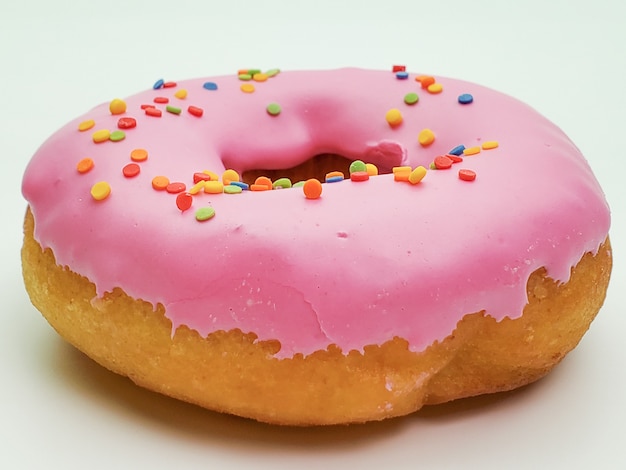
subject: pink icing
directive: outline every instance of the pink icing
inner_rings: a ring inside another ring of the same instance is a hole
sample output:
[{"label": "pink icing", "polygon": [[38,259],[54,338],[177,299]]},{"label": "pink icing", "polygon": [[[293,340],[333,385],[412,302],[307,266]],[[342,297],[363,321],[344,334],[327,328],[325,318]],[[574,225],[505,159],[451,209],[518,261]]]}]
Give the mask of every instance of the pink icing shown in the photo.
[{"label": "pink icing", "polygon": [[[177,87],[146,91],[126,99],[125,115],[111,115],[107,102],[68,124],[42,145],[27,168],[22,187],[36,220],[35,239],[53,250],[57,261],[95,282],[98,297],[118,286],[133,297],[164,305],[174,329],[184,324],[204,335],[214,331],[235,329],[256,333],[260,340],[277,339],[282,345],[278,358],[310,353],[334,343],[345,352],[399,336],[409,341],[411,351],[419,351],[450,334],[464,314],[483,310],[496,319],[519,317],[527,300],[525,286],[530,273],[544,265],[552,278],[565,282],[583,253],[596,251],[607,235],[611,217],[602,192],[583,156],[562,131],[531,108],[505,95],[471,83],[438,77],[444,92],[435,95],[421,89],[412,73],[408,80],[398,80],[391,71],[345,70],[284,72],[255,86],[255,93],[243,93],[236,75],[178,82]],[[301,189],[195,196],[193,208],[181,214],[173,195],[151,189],[151,179],[159,174],[191,186],[193,172],[292,167],[317,154],[330,152],[371,162],[387,171],[394,165],[424,165],[458,145],[472,146],[496,139],[500,147],[469,156],[449,170],[430,171],[419,185],[395,182],[389,173],[361,182],[327,183],[319,200],[306,200]],[[93,143],[91,134],[98,129],[115,130],[121,116],[134,116],[138,124],[119,142]],[[140,107],[159,95],[169,97],[171,105],[183,108],[180,116],[163,111],[162,118],[146,116]],[[147,148],[149,155],[136,178],[125,178],[121,171],[134,148]],[[96,201],[89,195],[92,184],[105,180],[113,190],[105,201]],[[214,219],[197,223],[193,211],[208,204],[217,211]],[[394,129],[386,123],[385,113],[395,107],[403,113],[404,122]],[[437,140],[424,148],[416,140],[423,128],[433,129]],[[77,173],[76,162],[90,156],[96,167],[85,175]],[[474,182],[463,182],[456,176],[459,168],[470,168],[478,174]],[[413,90],[421,96],[417,105],[404,104],[403,96]],[[88,118],[97,121],[93,129],[79,133],[78,124]],[[475,102],[463,106],[456,101],[460,93],[472,93]],[[279,116],[270,116],[265,109],[273,101],[283,108]],[[189,104],[205,109],[202,118],[186,112]],[[202,85],[209,79],[217,84],[219,90],[205,90]],[[173,96],[180,88],[189,91],[185,100]]]}]

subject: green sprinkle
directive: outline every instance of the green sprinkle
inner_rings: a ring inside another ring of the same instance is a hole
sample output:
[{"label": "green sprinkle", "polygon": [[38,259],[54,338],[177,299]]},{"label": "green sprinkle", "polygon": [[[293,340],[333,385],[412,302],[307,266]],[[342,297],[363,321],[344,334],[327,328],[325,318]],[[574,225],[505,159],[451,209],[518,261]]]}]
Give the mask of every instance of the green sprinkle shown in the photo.
[{"label": "green sprinkle", "polygon": [[275,103],[270,103],[267,107],[266,109],[269,115],[275,116],[281,113],[281,108],[279,104]]},{"label": "green sprinkle", "polygon": [[436,167],[434,162],[431,162],[429,166],[429,169],[434,170],[435,170],[438,168]]},{"label": "green sprinkle", "polygon": [[261,70],[259,69],[248,69],[248,74],[252,76],[253,76],[258,73],[261,73]]},{"label": "green sprinkle", "polygon": [[239,80],[248,81],[252,79],[252,75],[249,73],[244,73],[238,75]]},{"label": "green sprinkle", "polygon": [[242,192],[243,190],[240,186],[232,185],[225,185],[223,191],[227,194],[237,194]]},{"label": "green sprinkle", "polygon": [[359,160],[354,160],[350,165],[349,170],[350,174],[354,173],[355,172],[363,172],[363,171],[367,172],[367,167],[365,163],[363,161]]},{"label": "green sprinkle", "polygon": [[177,114],[177,115],[181,113],[181,108],[176,107],[169,105],[166,106],[166,111],[173,114]]},{"label": "green sprinkle", "polygon": [[201,221],[205,221],[210,219],[215,216],[215,210],[211,207],[202,207],[196,211],[195,216],[196,220]]},{"label": "green sprinkle", "polygon": [[292,188],[299,188],[304,186],[305,182],[306,181],[299,181],[292,185]]},{"label": "green sprinkle", "polygon": [[415,93],[412,92],[405,95],[404,100],[405,103],[411,105],[417,103],[419,100],[419,96]]},{"label": "green sprinkle", "polygon": [[280,178],[275,181],[274,182],[272,186],[275,188],[279,187],[285,189],[290,188],[292,187],[292,183],[290,179],[285,177],[284,178]]},{"label": "green sprinkle", "polygon": [[273,77],[280,73],[280,69],[276,68],[272,69],[271,69],[264,73],[269,77]]},{"label": "green sprinkle", "polygon": [[109,139],[114,142],[117,142],[125,139],[125,134],[123,131],[119,130],[116,130],[110,133]]}]

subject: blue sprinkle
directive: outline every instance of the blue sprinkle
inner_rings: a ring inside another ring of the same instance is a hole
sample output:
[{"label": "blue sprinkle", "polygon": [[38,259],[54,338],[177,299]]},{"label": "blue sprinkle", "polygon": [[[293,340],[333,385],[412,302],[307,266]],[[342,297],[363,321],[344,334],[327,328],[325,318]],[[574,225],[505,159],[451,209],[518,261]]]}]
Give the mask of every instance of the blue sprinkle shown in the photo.
[{"label": "blue sprinkle", "polygon": [[462,155],[464,150],[465,150],[465,146],[463,145],[458,145],[448,152],[449,154],[453,155],[458,156]]},{"label": "blue sprinkle", "polygon": [[469,104],[473,102],[473,97],[471,94],[467,93],[466,93],[458,96],[458,102],[461,104]]},{"label": "blue sprinkle", "polygon": [[409,77],[409,73],[405,71],[400,71],[396,73],[396,78],[399,79],[406,79]]},{"label": "blue sprinkle", "polygon": [[340,175],[336,175],[338,176],[332,176],[325,179],[325,182],[328,183],[332,183],[339,182],[344,180],[344,177]]},{"label": "blue sprinkle", "polygon": [[249,189],[249,185],[244,182],[238,181],[231,181],[229,184],[233,186],[237,186],[241,188],[243,189],[241,190],[247,190]]},{"label": "blue sprinkle", "polygon": [[153,88],[154,89],[156,90],[162,88],[164,84],[164,80],[163,79],[159,79],[154,83]]},{"label": "blue sprinkle", "polygon": [[202,87],[208,90],[217,90],[218,88],[217,84],[214,82],[205,82]]}]

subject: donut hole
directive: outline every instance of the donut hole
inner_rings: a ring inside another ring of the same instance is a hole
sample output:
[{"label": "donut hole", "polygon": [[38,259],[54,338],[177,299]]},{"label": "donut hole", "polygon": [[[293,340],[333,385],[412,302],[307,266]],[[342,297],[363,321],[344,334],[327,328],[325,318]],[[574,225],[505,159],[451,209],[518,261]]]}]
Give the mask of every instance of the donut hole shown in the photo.
[{"label": "donut hole", "polygon": [[[247,183],[252,185],[259,176],[264,176],[269,178],[274,181],[280,178],[288,178],[293,182],[304,181],[311,178],[315,178],[323,182],[327,173],[334,171],[341,171],[345,177],[349,177],[349,169],[350,165],[354,159],[349,159],[339,155],[333,154],[322,154],[313,157],[294,167],[283,169],[253,169],[242,172],[242,180]],[[391,169],[379,168],[379,173],[389,173]]]}]

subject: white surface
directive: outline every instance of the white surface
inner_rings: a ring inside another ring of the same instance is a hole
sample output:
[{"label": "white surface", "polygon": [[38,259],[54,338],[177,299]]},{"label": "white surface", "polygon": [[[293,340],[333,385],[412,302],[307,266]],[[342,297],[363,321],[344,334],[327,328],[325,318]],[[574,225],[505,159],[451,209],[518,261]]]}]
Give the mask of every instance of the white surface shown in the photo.
[{"label": "white surface", "polygon": [[[152,468],[393,468],[626,468],[625,346],[626,276],[626,199],[622,190],[626,173],[624,134],[626,55],[625,3],[621,1],[516,1],[319,1],[197,2],[202,8],[187,1],[104,2],[16,1],[0,5],[0,164],[2,179],[2,305],[0,414],[0,468]],[[547,378],[520,391],[432,408],[405,418],[362,426],[309,429],[277,428],[209,412],[147,392],[99,367],[61,341],[30,303],[22,285],[20,270],[21,223],[26,204],[20,193],[21,175],[32,153],[56,129],[94,105],[143,90],[160,77],[175,79],[235,72],[240,67],[327,68],[349,65],[385,69],[402,62],[411,70],[462,78],[488,85],[526,101],[561,126],[583,150],[605,190],[613,212],[612,238],[615,251],[615,267],[607,302],[578,348]]]}]

